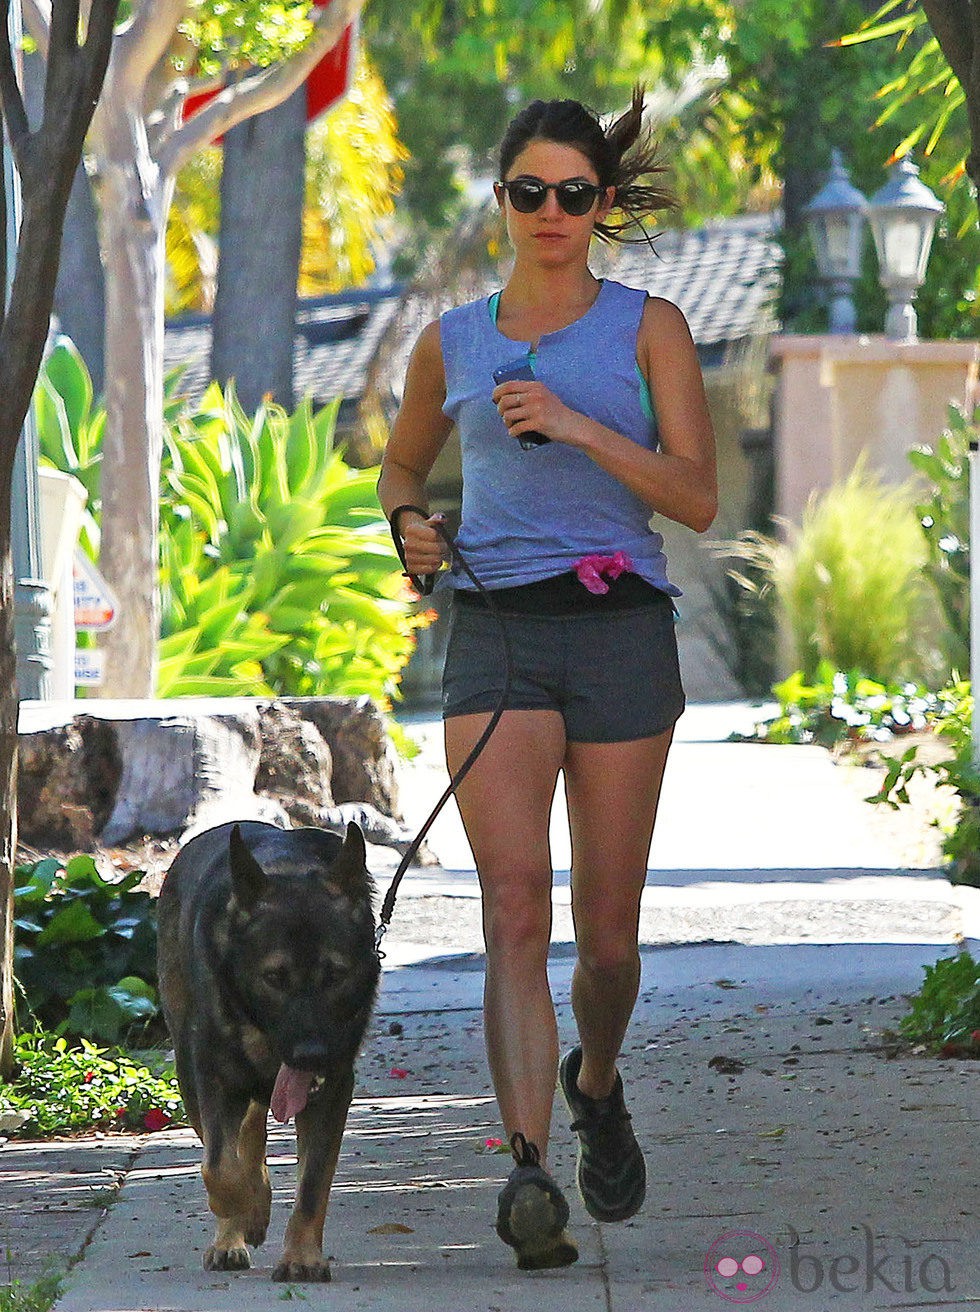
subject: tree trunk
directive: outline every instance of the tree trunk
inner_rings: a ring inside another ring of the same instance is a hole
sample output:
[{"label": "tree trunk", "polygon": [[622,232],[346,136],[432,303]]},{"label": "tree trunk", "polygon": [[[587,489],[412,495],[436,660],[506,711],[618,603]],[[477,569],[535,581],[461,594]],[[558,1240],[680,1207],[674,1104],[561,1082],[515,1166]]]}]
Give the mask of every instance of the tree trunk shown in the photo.
[{"label": "tree trunk", "polygon": [[253,413],[267,393],[289,410],[293,405],[293,342],[301,242],[305,171],[305,91],[303,87],[279,106],[235,127],[225,136],[221,199],[221,229],[217,292],[213,319],[212,376],[223,384],[234,378],[239,399],[246,411]]},{"label": "tree trunk", "polygon": [[9,1078],[13,1067],[14,1011],[13,975],[14,865],[16,846],[16,758],[18,703],[15,678],[16,663],[13,627],[14,607],[10,528],[10,486],[8,477],[0,491],[0,634],[0,687],[4,690],[0,698],[0,953],[0,1080]]},{"label": "tree trunk", "polygon": [[105,288],[98,234],[98,221],[89,178],[81,164],[76,172],[67,210],[58,279],[55,292],[54,308],[61,330],[72,340],[88,368],[96,394],[102,394],[105,377]]},{"label": "tree trunk", "polygon": [[[16,849],[16,755],[18,708],[14,638],[13,571],[11,553],[11,490],[15,453],[42,359],[56,281],[64,218],[73,177],[105,73],[119,0],[93,0],[88,15],[85,46],[78,47],[78,8],[56,3],[51,10],[51,52],[46,85],[44,122],[33,134],[15,74],[10,27],[0,23],[0,113],[23,184],[23,207],[17,252],[17,265],[8,303],[6,262],[0,270],[0,456],[0,955],[0,1079],[11,1075],[13,1048],[13,872]],[[6,248],[6,204],[1,205],[0,242]]]},{"label": "tree trunk", "polygon": [[161,176],[149,154],[140,106],[126,104],[119,95],[106,98],[100,116],[97,156],[102,185],[101,238],[106,268],[106,429],[103,445],[101,571],[119,598],[126,598],[114,627],[99,640],[106,657],[101,692],[104,697],[145,698],[155,695],[157,642],[159,626],[158,569],[159,481],[163,439],[163,364],[165,224],[173,188],[172,180]]},{"label": "tree trunk", "polygon": [[[104,385],[104,282],[98,234],[97,215],[88,176],[83,165],[78,164],[66,213],[54,303],[54,309],[62,332],[71,338],[86,364],[96,393],[101,393]],[[25,106],[32,124],[40,122],[43,116],[45,68],[41,55],[37,51],[25,55],[23,60]]]}]

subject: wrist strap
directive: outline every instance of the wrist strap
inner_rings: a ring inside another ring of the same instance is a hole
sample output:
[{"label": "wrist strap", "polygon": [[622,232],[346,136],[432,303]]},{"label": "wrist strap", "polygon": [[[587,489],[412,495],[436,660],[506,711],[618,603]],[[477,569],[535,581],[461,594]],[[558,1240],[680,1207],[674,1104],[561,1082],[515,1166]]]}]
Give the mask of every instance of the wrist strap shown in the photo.
[{"label": "wrist strap", "polygon": [[402,514],[410,511],[418,514],[424,519],[428,519],[430,512],[419,506],[409,503],[404,503],[393,509],[389,517],[389,521],[394,545],[406,574],[412,584],[421,595],[426,596],[431,594],[434,588],[436,575],[432,574],[417,576],[410,573],[407,568],[403,541],[400,534],[399,527],[400,518]]}]

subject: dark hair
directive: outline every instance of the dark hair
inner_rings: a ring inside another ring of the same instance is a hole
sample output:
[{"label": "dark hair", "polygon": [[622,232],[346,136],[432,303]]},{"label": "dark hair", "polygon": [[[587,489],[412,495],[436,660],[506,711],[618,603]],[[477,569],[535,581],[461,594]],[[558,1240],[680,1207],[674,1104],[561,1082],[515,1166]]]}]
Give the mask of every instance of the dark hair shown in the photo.
[{"label": "dark hair", "polygon": [[[604,129],[597,115],[576,100],[533,101],[511,121],[501,143],[499,155],[499,178],[504,180],[515,159],[532,141],[540,140],[573,146],[591,161],[602,187],[615,187],[615,208],[623,217],[613,217],[595,225],[596,234],[601,240],[622,242],[651,240],[642,223],[646,216],[676,205],[675,197],[651,180],[666,170],[657,162],[657,153],[649,133],[643,129],[644,86],[635,86],[630,108]],[[639,229],[641,236],[628,236],[630,230]]]}]

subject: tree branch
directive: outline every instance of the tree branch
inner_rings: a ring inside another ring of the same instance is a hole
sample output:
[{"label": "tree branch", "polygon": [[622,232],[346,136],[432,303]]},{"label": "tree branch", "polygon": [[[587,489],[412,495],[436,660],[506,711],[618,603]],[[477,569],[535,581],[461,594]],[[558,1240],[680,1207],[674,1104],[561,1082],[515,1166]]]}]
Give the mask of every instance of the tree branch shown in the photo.
[{"label": "tree branch", "polygon": [[7,127],[7,131],[12,151],[20,168],[30,135],[29,124],[14,65],[9,36],[9,18],[10,0],[0,0],[0,23],[2,27],[0,34],[0,108]]},{"label": "tree branch", "polygon": [[971,150],[966,162],[966,170],[973,182],[980,188],[980,0],[922,0],[922,5],[932,31],[940,46],[943,55],[960,84],[965,95],[971,142]]},{"label": "tree branch", "polygon": [[240,122],[281,103],[305,81],[314,67],[339,41],[346,27],[359,15],[366,0],[334,0],[328,7],[320,10],[311,38],[304,48],[289,58],[226,88],[183,124],[161,145],[158,162],[163,170],[174,174],[189,157]]},{"label": "tree branch", "polygon": [[145,80],[168,50],[177,28],[188,7],[188,0],[140,0],[130,23],[118,36],[119,48],[118,58],[123,68],[123,79],[139,83]]},{"label": "tree branch", "polygon": [[46,60],[48,52],[51,18],[51,8],[49,0],[22,0],[22,11],[25,25],[30,34],[37,44],[41,57]]},{"label": "tree branch", "polygon": [[[8,272],[7,267],[7,217],[8,213],[6,192],[7,178],[7,171],[0,159],[0,335],[6,316],[7,283]],[[0,153],[2,153],[3,125],[3,114],[0,108]]]},{"label": "tree branch", "polygon": [[[84,53],[77,46],[77,25],[71,29],[71,14],[78,15],[78,0],[54,0],[54,17],[59,23],[58,35],[51,40],[46,79],[44,120],[36,134],[26,133],[18,160],[24,201],[17,253],[17,263],[7,313],[0,335],[0,392],[4,403],[0,410],[0,472],[6,469],[30,401],[47,334],[60,253],[65,210],[84,141],[93,114],[99,88],[90,81],[91,74],[107,64],[118,0],[93,0],[93,11]],[[0,36],[0,79],[5,103],[12,94],[6,82],[13,76],[13,62],[5,27]],[[11,0],[0,0],[0,21],[5,20]],[[24,125],[23,105],[14,81],[14,89]]]},{"label": "tree branch", "polygon": [[92,100],[93,112],[104,81],[114,39],[115,23],[120,0],[92,0],[85,42],[83,49],[86,89]]},{"label": "tree branch", "polygon": [[80,9],[80,0],[53,0],[51,12],[49,57],[54,50],[65,52],[75,52],[78,48]]},{"label": "tree branch", "polygon": [[922,5],[933,33],[938,41],[942,52],[965,92],[969,89],[975,50],[974,28],[980,29],[980,4],[966,0],[922,0]]}]

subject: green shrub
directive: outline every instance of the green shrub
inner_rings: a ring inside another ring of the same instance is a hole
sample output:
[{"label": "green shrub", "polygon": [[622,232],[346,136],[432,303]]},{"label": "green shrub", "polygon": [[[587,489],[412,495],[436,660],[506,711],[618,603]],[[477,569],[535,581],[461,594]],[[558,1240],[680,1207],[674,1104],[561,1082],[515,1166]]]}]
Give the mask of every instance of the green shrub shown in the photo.
[{"label": "green shrub", "polygon": [[173,1069],[160,1054],[150,1063],[123,1051],[103,1048],[85,1040],[72,1047],[65,1038],[39,1032],[21,1034],[15,1041],[15,1061],[19,1070],[12,1083],[0,1086],[0,1115],[21,1123],[14,1133],[32,1138],[99,1129],[162,1129],[183,1117],[182,1103]]},{"label": "green shrub", "polygon": [[947,869],[951,882],[980,888],[980,768],[973,758],[972,730],[973,700],[970,682],[959,681],[940,690],[935,696],[936,705],[927,714],[927,719],[937,734],[948,743],[951,750],[948,758],[937,762],[920,760],[918,747],[913,745],[898,759],[886,759],[887,773],[878,793],[868,801],[897,808],[909,801],[908,785],[916,775],[923,775],[940,785],[950,788],[959,795],[960,808],[953,828],[945,834],[942,849],[947,861]]},{"label": "green shrub", "polygon": [[56,1268],[47,1272],[30,1285],[25,1285],[22,1281],[14,1280],[5,1287],[0,1287],[0,1312],[46,1312],[54,1306],[62,1291],[63,1277],[62,1271]]},{"label": "green shrub", "polygon": [[253,580],[235,573],[228,565],[216,565],[214,557],[206,552],[206,540],[190,517],[175,511],[166,531],[161,533],[161,636],[158,648],[158,694],[163,697],[186,695],[272,695],[261,662],[288,641],[288,636],[271,634],[265,615],[251,611],[256,591]]},{"label": "green shrub", "polygon": [[926,574],[934,586],[944,623],[942,638],[948,673],[964,677],[970,675],[970,550],[969,517],[969,444],[979,436],[980,406],[974,413],[972,423],[960,406],[950,405],[948,426],[933,446],[914,448],[909,455],[910,463],[927,480],[927,491],[916,507],[927,545]]},{"label": "green shrub", "polygon": [[142,1034],[159,1013],[156,992],[156,926],[154,898],[136,887],[143,880],[143,871],[132,872],[117,882],[103,880],[90,856],[78,854],[63,864],[52,857],[15,870],[14,969],[23,1000],[36,1023],[56,1033],[97,1039],[111,1043]]},{"label": "green shrub", "polygon": [[[376,470],[351,470],[333,443],[336,405],[314,415],[307,400],[291,416],[274,406],[261,407],[253,420],[242,411],[230,386],[224,394],[213,384],[196,410],[170,431],[165,473],[168,489],[161,520],[172,558],[163,595],[164,639],[200,624],[213,626],[207,650],[219,645],[238,661],[253,652],[267,686],[277,693],[297,695],[371,695],[382,700],[394,694],[398,673],[413,649],[412,631],[419,622],[408,613],[400,565],[375,496]],[[235,618],[236,603],[255,631],[218,642],[218,629]],[[227,599],[208,596],[223,571]],[[187,599],[187,578],[201,582],[194,599]],[[255,648],[261,622],[263,647]]]},{"label": "green shrub", "polygon": [[801,671],[796,671],[771,689],[779,702],[779,714],[756,725],[754,739],[772,743],[817,744],[830,747],[842,742],[886,742],[902,735],[927,728],[932,714],[940,709],[940,698],[920,685],[912,683],[885,685],[866,678],[859,673],[835,670],[829,662],[820,662],[814,681],[808,682]]},{"label": "green shrub", "polygon": [[907,679],[924,679],[936,664],[924,640],[928,606],[922,571],[927,553],[913,507],[911,488],[888,486],[860,459],[843,483],[810,498],[799,526],[783,521],[784,541],[751,531],[725,547],[728,555],[749,565],[754,578],[763,577],[786,622],[793,645],[793,660],[807,683],[815,684],[820,666],[824,661],[838,670],[855,671],[885,686]]},{"label": "green shrub", "polygon": [[910,999],[910,1011],[900,1022],[900,1032],[911,1041],[924,1044],[946,1055],[980,1055],[980,964],[965,950],[955,956],[941,958],[933,965],[924,967],[925,979],[919,992]]}]

